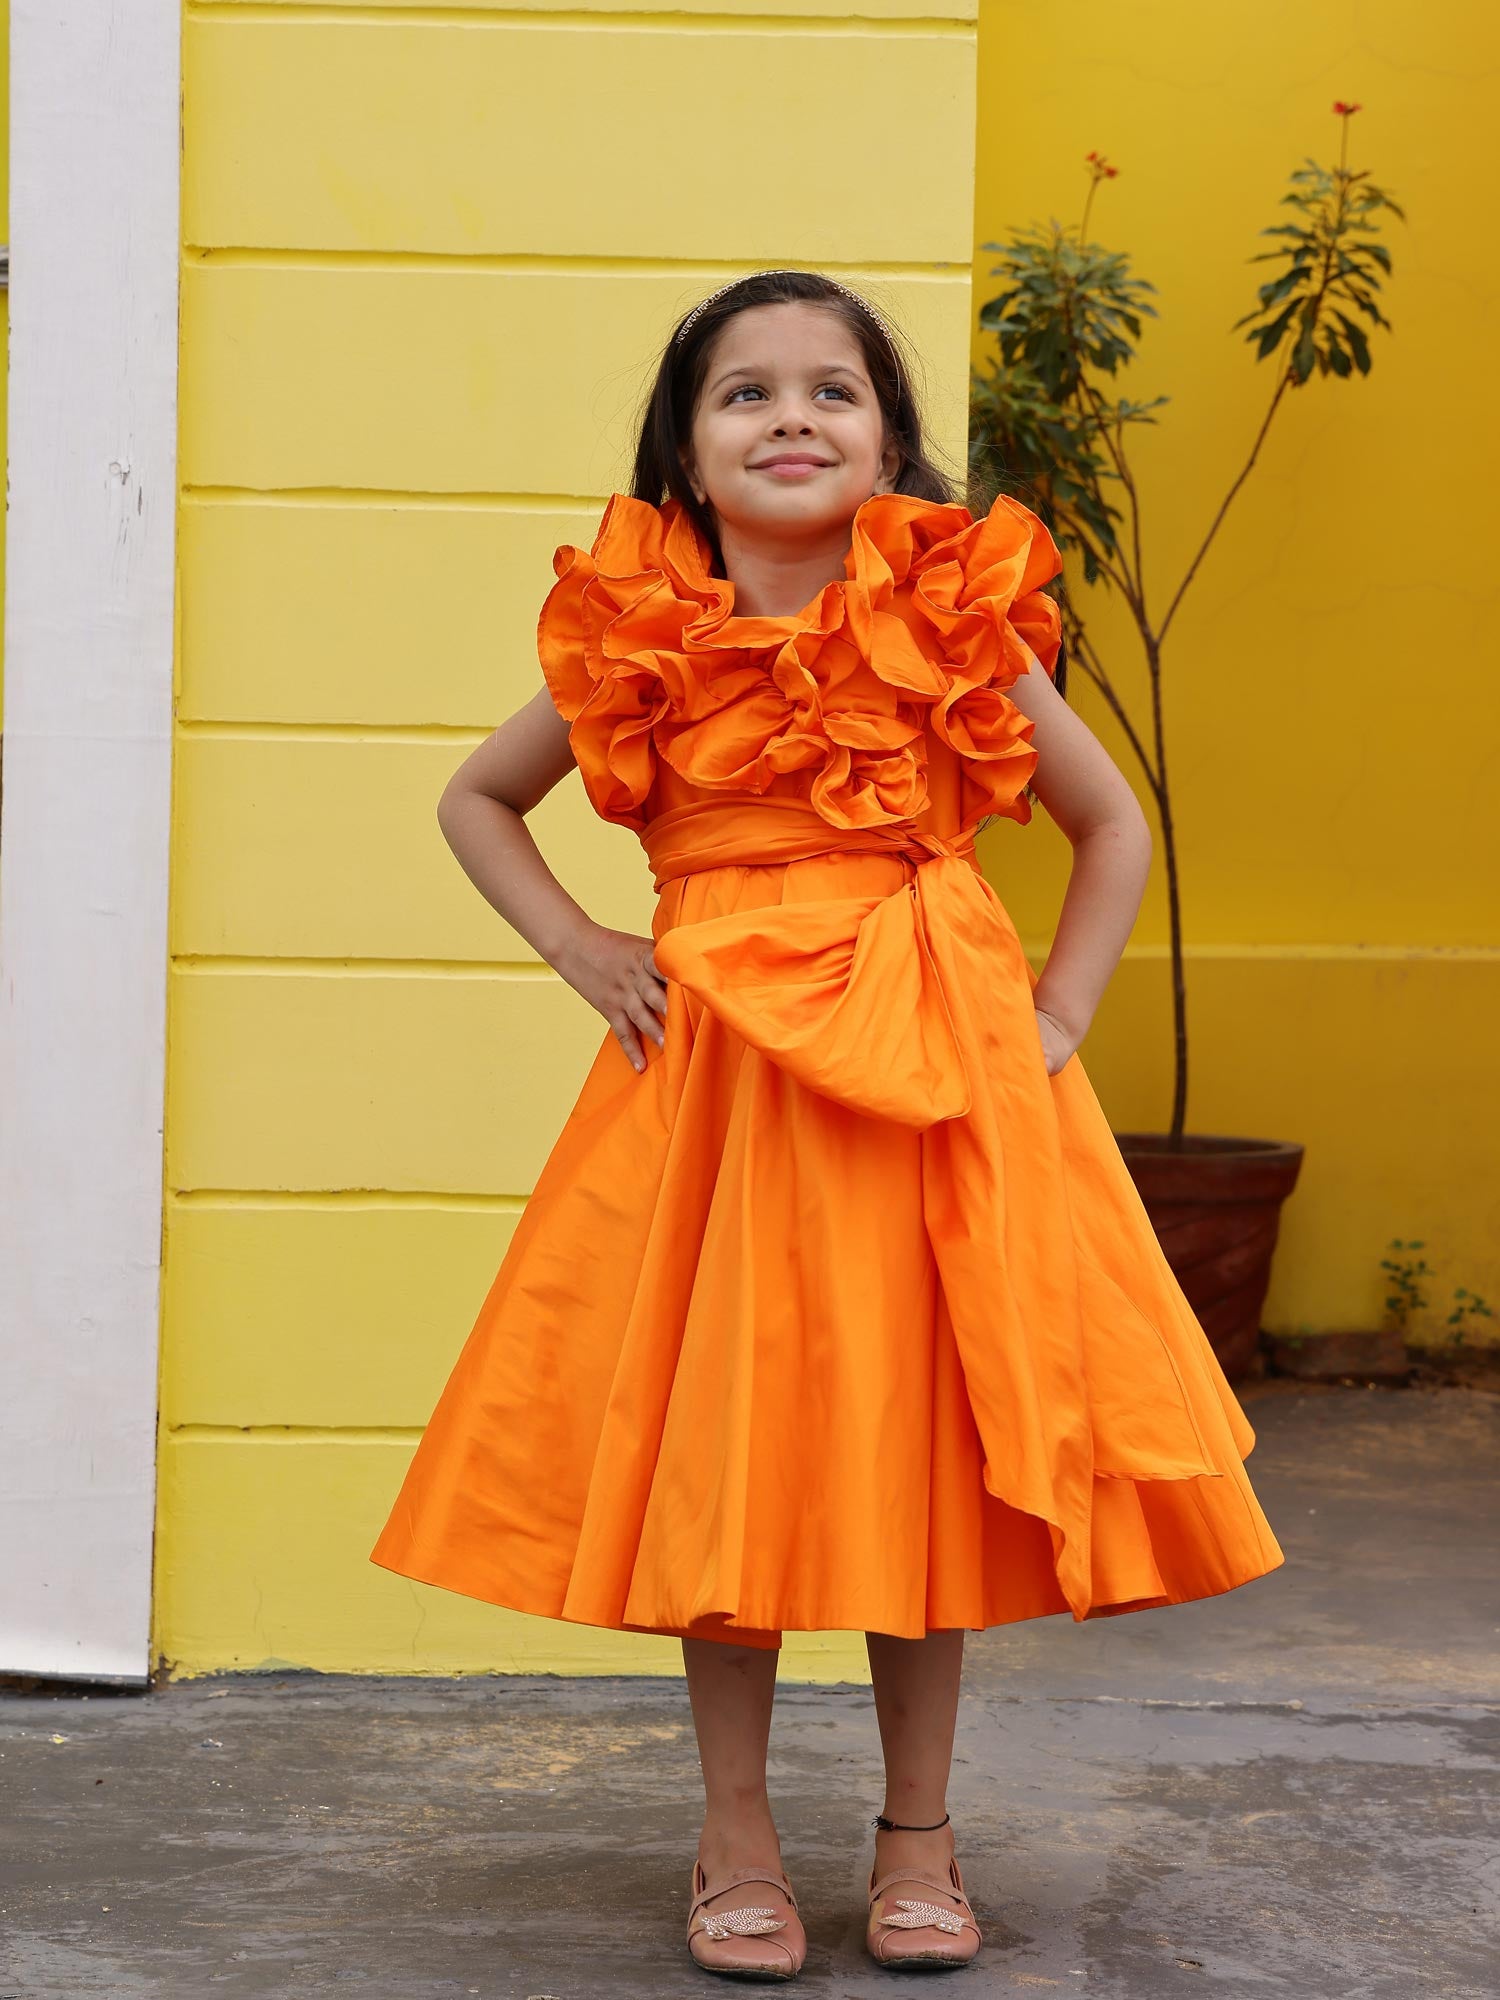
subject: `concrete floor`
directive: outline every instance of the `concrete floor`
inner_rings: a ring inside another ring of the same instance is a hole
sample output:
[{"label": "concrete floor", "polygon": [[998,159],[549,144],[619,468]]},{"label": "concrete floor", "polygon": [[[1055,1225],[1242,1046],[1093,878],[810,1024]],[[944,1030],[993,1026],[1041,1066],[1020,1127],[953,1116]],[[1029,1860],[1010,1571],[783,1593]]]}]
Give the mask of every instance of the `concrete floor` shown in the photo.
[{"label": "concrete floor", "polygon": [[[1222,1598],[1078,1626],[1061,1616],[970,1637],[950,1803],[985,1949],[953,1982],[967,1995],[1085,1993],[1117,2000],[1293,1995],[1299,2000],[1489,2000],[1500,1991],[1499,1851],[1484,1831],[1500,1749],[1500,1544],[1494,1531],[1500,1399],[1473,1391],[1317,1390],[1270,1382],[1241,1391],[1258,1436],[1252,1475],[1289,1560],[1283,1569]],[[350,1994],[393,2000],[459,1995],[588,2000],[751,1990],[695,1970],[682,1942],[701,1791],[685,1688],[671,1679],[369,1680],[279,1674],[177,1683],[149,1693],[0,1692],[2,2000]],[[861,1950],[870,1815],[880,1807],[879,1746],[867,1687],[781,1688],[772,1739],[772,1781],[786,1864],[802,1900],[810,1943],[800,1989],[855,2000],[913,1982],[872,1966]]]}]

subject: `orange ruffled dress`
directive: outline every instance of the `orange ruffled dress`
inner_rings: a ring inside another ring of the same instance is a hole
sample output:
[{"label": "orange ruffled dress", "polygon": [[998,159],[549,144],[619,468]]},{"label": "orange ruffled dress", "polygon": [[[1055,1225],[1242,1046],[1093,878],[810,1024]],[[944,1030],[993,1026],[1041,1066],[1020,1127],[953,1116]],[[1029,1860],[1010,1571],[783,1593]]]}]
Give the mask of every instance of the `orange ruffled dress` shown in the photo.
[{"label": "orange ruffled dress", "polygon": [[638,1074],[608,1028],[414,1457],[370,1559],[402,1575],[516,1610],[610,1628],[776,1646],[784,1630],[974,1630],[1068,1610],[1076,1621],[1225,1593],[1285,1560],[1242,1468],[1255,1437],[1163,1253],[1077,1054],[1048,1077],[1033,1006],[1034,977],[1004,905],[977,868],[973,831],[987,814],[1028,821],[1033,726],[1004,692],[1036,660],[1055,670],[1061,619],[1043,588],[1062,561],[1041,519],[1007,495],[976,521],[966,507],[880,494],[857,511],[845,571],[796,616],[739,617],[689,514],[615,493],[590,551],[562,545],[537,630],[541,664],[595,811],[638,835],[653,873],[655,958],[668,987],[665,1039]]}]

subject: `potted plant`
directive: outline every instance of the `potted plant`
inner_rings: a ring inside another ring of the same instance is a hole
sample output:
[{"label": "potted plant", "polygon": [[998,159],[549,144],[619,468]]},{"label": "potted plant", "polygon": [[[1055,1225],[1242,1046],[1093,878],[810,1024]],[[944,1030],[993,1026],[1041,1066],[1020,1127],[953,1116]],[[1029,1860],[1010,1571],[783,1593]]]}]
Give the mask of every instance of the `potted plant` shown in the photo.
[{"label": "potted plant", "polygon": [[1127,450],[1127,433],[1170,398],[1131,401],[1104,383],[1133,359],[1152,285],[1131,275],[1127,257],[1088,240],[1089,213],[1097,187],[1118,172],[1098,151],[1087,155],[1088,189],[1077,228],[1035,225],[985,249],[999,252],[1002,289],[980,309],[979,324],[998,337],[999,362],[972,373],[970,469],[975,505],[987,507],[998,491],[1014,491],[1044,517],[1060,549],[1081,552],[1084,581],[1118,593],[1132,618],[1149,674],[1150,724],[1138,727],[1112,680],[1081,605],[1063,593],[1059,689],[1072,665],[1096,686],[1139,762],[1159,820],[1169,911],[1175,1074],[1169,1129],[1115,1134],[1169,1262],[1230,1380],[1244,1375],[1255,1357],[1281,1208],[1301,1168],[1301,1144],[1270,1138],[1186,1133],[1188,1035],[1178,860],[1165,739],[1164,664],[1167,633],[1288,393],[1319,375],[1346,378],[1372,368],[1365,321],[1388,328],[1376,298],[1392,258],[1377,234],[1382,210],[1405,218],[1391,197],[1348,164],[1348,122],[1361,106],[1338,100],[1339,159],[1331,168],[1308,158],[1281,199],[1294,216],[1261,232],[1280,240],[1251,259],[1281,266],[1258,290],[1257,305],[1239,320],[1257,360],[1274,362],[1276,383],[1259,430],[1164,611],[1148,600],[1143,567],[1144,511]]}]

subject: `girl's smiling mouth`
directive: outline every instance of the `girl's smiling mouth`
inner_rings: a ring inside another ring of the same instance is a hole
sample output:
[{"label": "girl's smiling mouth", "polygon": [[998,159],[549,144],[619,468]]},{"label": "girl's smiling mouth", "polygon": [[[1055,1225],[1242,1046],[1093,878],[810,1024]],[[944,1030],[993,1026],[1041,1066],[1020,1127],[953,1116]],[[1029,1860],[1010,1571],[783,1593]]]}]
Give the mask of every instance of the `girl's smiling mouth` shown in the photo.
[{"label": "girl's smiling mouth", "polygon": [[819,455],[806,449],[786,451],[771,455],[767,459],[754,462],[750,469],[765,469],[786,468],[795,466],[822,467],[832,463]]}]

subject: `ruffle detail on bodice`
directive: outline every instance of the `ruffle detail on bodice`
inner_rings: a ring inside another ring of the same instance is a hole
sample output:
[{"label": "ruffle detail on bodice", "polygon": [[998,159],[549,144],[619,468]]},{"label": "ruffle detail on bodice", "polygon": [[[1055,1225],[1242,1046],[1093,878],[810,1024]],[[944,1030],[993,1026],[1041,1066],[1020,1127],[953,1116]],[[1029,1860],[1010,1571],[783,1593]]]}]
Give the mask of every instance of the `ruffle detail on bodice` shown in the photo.
[{"label": "ruffle detail on bodice", "polygon": [[927,805],[927,727],[958,754],[961,834],[992,814],[1028,821],[1026,790],[1037,764],[1032,723],[1004,692],[1037,661],[1051,674],[1061,642],[1061,612],[1042,587],[1061,571],[1061,555],[1040,517],[1005,494],[977,521],[967,507],[894,494],[871,495],[855,513],[844,571],[794,616],[754,617],[733,614],[734,584],[710,575],[708,546],[692,518],[675,498],[658,507],[614,492],[590,550],[561,544],[552,556],[555,578],[536,627],[539,658],[591,802],[599,816],[642,832],[659,757],[688,784],[712,791],[762,793],[794,773],[814,809],[835,828],[867,828],[915,818]]}]

